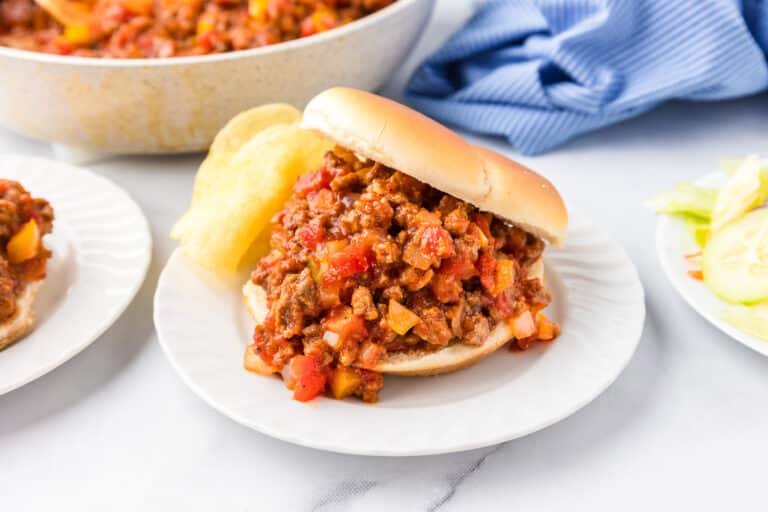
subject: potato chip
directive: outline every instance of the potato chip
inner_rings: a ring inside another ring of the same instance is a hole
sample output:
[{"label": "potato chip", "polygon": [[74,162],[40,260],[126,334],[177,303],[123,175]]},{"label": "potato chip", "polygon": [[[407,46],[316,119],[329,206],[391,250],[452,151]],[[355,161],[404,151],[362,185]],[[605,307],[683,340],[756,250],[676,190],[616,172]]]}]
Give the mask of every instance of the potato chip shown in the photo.
[{"label": "potato chip", "polygon": [[192,201],[193,205],[202,198],[216,181],[221,173],[226,173],[228,168],[228,162],[239,149],[260,132],[272,126],[284,124],[297,124],[301,118],[301,112],[289,104],[268,104],[245,111],[232,118],[216,136],[209,150],[208,156],[202,164],[196,176]]},{"label": "potato chip", "polygon": [[240,145],[236,147],[234,136],[227,140],[218,136],[196,179],[192,206],[173,228],[172,237],[180,239],[182,249],[189,258],[204,267],[215,270],[235,271],[240,264],[252,263],[268,251],[270,218],[283,207],[299,175],[321,166],[323,154],[333,145],[314,133],[303,130],[296,124],[277,124],[267,127],[252,122],[247,125],[253,129],[247,138],[238,136]]}]

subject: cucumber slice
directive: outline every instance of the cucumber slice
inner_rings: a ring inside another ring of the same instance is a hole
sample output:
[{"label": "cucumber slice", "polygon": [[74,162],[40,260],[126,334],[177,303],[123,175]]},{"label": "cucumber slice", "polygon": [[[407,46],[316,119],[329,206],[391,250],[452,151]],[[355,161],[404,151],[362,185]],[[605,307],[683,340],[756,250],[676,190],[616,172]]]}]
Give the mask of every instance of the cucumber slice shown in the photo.
[{"label": "cucumber slice", "polygon": [[720,191],[711,214],[712,230],[717,231],[723,228],[728,224],[738,219],[750,210],[763,203],[768,197],[768,177],[761,160],[755,155],[751,155],[743,160],[740,165],[731,176],[726,184]]},{"label": "cucumber slice", "polygon": [[747,214],[739,220],[728,225],[720,231],[713,234],[704,249],[702,267],[705,282],[714,293],[729,302],[749,304],[768,300],[768,209],[760,209]]}]

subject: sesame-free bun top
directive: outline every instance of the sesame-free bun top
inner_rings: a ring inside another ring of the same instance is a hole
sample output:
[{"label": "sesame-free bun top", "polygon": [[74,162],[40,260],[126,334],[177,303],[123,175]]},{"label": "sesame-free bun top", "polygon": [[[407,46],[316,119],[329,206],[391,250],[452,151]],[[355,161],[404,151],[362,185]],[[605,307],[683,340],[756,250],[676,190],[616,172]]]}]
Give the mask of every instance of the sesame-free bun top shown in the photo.
[{"label": "sesame-free bun top", "polygon": [[550,182],[531,170],[493,151],[470,144],[453,131],[431,119],[401,104],[374,94],[350,88],[336,87],[320,93],[305,108],[301,127],[318,131],[338,144],[360,155],[410,175],[442,191],[472,204],[482,210],[490,212],[556,245],[561,245],[565,238],[568,219],[567,211],[560,195]]}]

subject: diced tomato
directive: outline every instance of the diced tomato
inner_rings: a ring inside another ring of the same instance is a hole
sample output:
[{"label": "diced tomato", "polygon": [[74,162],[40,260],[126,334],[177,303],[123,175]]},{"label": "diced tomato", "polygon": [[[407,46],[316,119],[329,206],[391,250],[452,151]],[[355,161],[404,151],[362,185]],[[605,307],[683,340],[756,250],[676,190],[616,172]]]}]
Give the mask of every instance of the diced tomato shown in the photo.
[{"label": "diced tomato", "polygon": [[368,247],[358,244],[352,244],[340,251],[329,255],[329,272],[324,277],[324,282],[334,282],[367,271],[373,258],[371,251]]},{"label": "diced tomato", "polygon": [[53,41],[53,48],[55,53],[59,55],[70,55],[73,51],[73,47],[62,38],[64,37],[60,37]]},{"label": "diced tomato", "polygon": [[484,250],[479,256],[476,265],[477,270],[479,274],[481,283],[488,292],[493,294],[496,288],[496,259]]},{"label": "diced tomato", "polygon": [[336,26],[338,22],[335,12],[321,5],[315,12],[301,22],[300,27],[300,32],[302,37],[313,35],[322,32],[326,31]]},{"label": "diced tomato", "polygon": [[113,3],[108,6],[104,11],[103,16],[103,22],[107,23],[110,21],[123,22],[127,21],[132,17],[132,13],[121,3]]},{"label": "diced tomato", "polygon": [[297,235],[302,245],[311,250],[315,250],[318,244],[323,241],[324,235],[324,228],[321,224],[312,223],[301,226],[297,229]]},{"label": "diced tomato", "polygon": [[295,383],[293,399],[304,402],[312,400],[324,391],[327,380],[327,372],[323,371],[318,360],[312,357],[301,355],[297,355],[292,358],[289,364],[291,376]]},{"label": "diced tomato", "polygon": [[477,270],[469,258],[460,255],[446,260],[441,265],[431,283],[433,292],[438,300],[444,303],[455,302],[459,300],[462,289],[461,281],[465,280],[477,275]]},{"label": "diced tomato", "polygon": [[333,177],[324,166],[323,167],[317,170],[303,174],[299,177],[295,186],[295,191],[300,195],[306,197],[310,192],[317,191],[324,188],[327,188]]},{"label": "diced tomato", "polygon": [[420,241],[420,245],[423,250],[431,256],[435,256],[439,258],[447,258],[455,256],[455,250],[452,238],[449,232],[440,226],[430,225],[423,229]]},{"label": "diced tomato", "polygon": [[509,292],[512,290],[507,290],[495,296],[495,305],[500,314],[505,318],[511,316],[515,311],[515,303],[513,295]]},{"label": "diced tomato", "polygon": [[336,209],[338,202],[332,191],[325,188],[323,188],[316,191],[309,192],[306,197],[311,211],[315,213],[325,213],[332,214]]},{"label": "diced tomato", "polygon": [[368,337],[368,330],[365,321],[361,316],[353,314],[352,309],[348,306],[340,306],[332,309],[330,313],[324,318],[321,324],[324,330],[337,334],[338,338],[335,342],[338,347],[342,346],[349,341],[360,341]]},{"label": "diced tomato", "polygon": [[461,280],[465,280],[477,275],[477,271],[471,260],[465,256],[457,256],[444,261],[438,272],[441,273],[452,275]]},{"label": "diced tomato", "polygon": [[130,13],[135,15],[148,16],[152,15],[153,9],[153,0],[122,0],[121,3],[126,9]]}]

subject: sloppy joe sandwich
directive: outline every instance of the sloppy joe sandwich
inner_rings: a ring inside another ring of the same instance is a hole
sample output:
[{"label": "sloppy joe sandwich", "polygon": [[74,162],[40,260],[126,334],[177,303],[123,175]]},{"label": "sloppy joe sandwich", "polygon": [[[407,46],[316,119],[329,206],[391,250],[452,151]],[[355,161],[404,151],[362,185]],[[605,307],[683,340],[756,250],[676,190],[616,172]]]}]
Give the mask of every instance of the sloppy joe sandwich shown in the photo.
[{"label": "sloppy joe sandwich", "polygon": [[42,244],[42,237],[52,230],[54,214],[50,204],[45,199],[32,197],[21,184],[15,181],[0,179],[0,349],[5,348],[26,334],[34,323],[32,308],[36,293],[46,274],[47,261],[51,254]]},{"label": "sloppy joe sandwich", "polygon": [[261,258],[243,290],[246,306],[257,322],[252,342],[245,351],[245,368],[261,374],[280,373],[297,400],[306,401],[324,393],[338,399],[353,395],[374,403],[383,384],[383,374],[432,375],[453,371],[473,364],[511,341],[512,348],[524,350],[537,340],[551,341],[560,329],[541,312],[552,300],[544,282],[542,256],[546,243],[563,244],[569,215],[559,194],[550,182],[523,166],[492,151],[474,146],[447,128],[402,105],[369,93],[341,87],[322,92],[307,105],[301,127],[318,133],[335,144],[320,167],[300,175],[284,208],[272,218],[269,253]]}]

